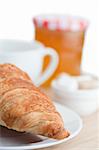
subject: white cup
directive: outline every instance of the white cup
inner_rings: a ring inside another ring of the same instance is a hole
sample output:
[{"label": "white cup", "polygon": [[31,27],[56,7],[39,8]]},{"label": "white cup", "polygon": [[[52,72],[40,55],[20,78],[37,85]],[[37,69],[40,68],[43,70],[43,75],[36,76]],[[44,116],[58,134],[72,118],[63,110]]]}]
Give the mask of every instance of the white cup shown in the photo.
[{"label": "white cup", "polygon": [[[39,86],[40,85],[43,83],[53,74],[57,67],[58,63],[58,55],[54,49],[50,48],[47,47],[47,48],[43,46],[44,45],[36,41],[32,42],[23,41],[13,40],[0,40],[0,63],[10,63],[14,64],[28,73],[33,81],[35,85]],[[47,56],[51,56],[50,63],[44,72],[42,74],[42,69],[44,61],[44,57]]]}]

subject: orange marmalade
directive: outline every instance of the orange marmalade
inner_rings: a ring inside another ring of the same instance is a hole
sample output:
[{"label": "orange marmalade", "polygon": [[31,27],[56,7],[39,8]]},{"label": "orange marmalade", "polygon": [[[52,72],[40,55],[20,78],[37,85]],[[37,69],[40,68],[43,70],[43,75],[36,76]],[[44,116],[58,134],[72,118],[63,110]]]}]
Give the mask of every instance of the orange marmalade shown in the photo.
[{"label": "orange marmalade", "polygon": [[[35,27],[35,39],[41,42],[46,46],[54,48],[58,53],[59,55],[59,64],[57,68],[57,69],[53,75],[44,85],[45,86],[49,86],[51,82],[59,73],[64,72],[68,73],[72,75],[79,75],[80,73],[80,68],[82,55],[82,51],[84,42],[85,32],[88,24],[86,20],[76,17],[69,16],[49,15],[47,16],[38,16],[33,19]],[[44,67],[45,69],[49,61],[47,57],[44,64]]]}]

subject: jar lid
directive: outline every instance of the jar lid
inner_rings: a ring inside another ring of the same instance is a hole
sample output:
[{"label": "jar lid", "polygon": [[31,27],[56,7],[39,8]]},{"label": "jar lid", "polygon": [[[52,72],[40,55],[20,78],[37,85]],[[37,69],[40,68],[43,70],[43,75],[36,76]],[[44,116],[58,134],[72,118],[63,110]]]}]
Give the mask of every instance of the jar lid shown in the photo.
[{"label": "jar lid", "polygon": [[82,31],[86,30],[86,29],[88,26],[88,21],[85,19],[78,17],[63,15],[40,15],[35,17],[34,16],[33,21],[35,26],[38,27],[42,27],[52,30],[58,30],[73,31]]}]

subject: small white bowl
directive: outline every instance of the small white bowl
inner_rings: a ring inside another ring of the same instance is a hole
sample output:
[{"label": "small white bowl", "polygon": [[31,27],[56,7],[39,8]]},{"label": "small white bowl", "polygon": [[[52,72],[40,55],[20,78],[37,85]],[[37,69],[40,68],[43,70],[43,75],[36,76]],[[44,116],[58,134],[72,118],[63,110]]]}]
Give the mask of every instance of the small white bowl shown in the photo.
[{"label": "small white bowl", "polygon": [[86,116],[91,114],[95,112],[99,107],[99,91],[98,87],[97,89],[93,88],[95,89],[81,89],[83,90],[79,89],[74,91],[68,91],[62,88],[61,88],[58,86],[56,81],[54,80],[52,83],[52,87],[53,91],[55,94],[56,95],[56,99],[55,100],[69,107],[74,110],[82,116]]}]

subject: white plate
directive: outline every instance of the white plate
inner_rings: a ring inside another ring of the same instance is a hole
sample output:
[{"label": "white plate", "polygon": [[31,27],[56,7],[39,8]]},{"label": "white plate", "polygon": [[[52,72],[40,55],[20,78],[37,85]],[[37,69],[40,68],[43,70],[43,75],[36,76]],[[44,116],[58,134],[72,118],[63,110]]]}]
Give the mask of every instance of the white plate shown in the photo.
[{"label": "white plate", "polygon": [[55,103],[56,106],[58,111],[59,111],[63,118],[65,126],[65,128],[69,130],[71,134],[69,137],[62,140],[56,140],[45,137],[32,135],[27,133],[18,133],[18,132],[6,129],[7,128],[0,127],[0,150],[17,150],[33,149],[37,149],[51,146],[59,144],[67,141],[78,135],[82,127],[82,121],[80,117],[73,111],[57,103]]}]

